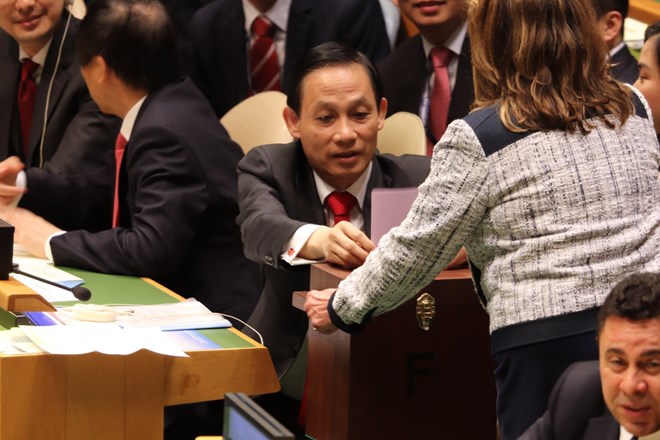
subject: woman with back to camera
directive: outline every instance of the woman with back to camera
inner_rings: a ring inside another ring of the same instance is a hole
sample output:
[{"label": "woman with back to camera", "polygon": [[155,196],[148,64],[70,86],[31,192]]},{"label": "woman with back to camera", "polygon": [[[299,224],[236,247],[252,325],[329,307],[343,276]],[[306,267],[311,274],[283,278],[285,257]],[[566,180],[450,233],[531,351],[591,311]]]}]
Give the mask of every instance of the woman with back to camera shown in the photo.
[{"label": "woman with back to camera", "polygon": [[658,184],[660,152],[648,106],[640,93],[610,77],[607,50],[599,34],[591,3],[580,0],[469,0],[469,32],[471,40],[476,98],[474,111],[461,120],[454,121],[435,148],[430,176],[420,187],[418,197],[404,222],[384,237],[362,267],[355,270],[336,290],[310,291],[305,306],[312,326],[324,334],[339,328],[349,332],[363,324],[368,318],[398,307],[430,282],[463,245],[467,249],[475,282],[489,314],[497,390],[497,411],[502,440],[516,439],[544,411],[552,385],[567,366],[576,361],[598,358],[595,329],[597,309],[613,286],[631,272],[660,270],[660,190]]}]

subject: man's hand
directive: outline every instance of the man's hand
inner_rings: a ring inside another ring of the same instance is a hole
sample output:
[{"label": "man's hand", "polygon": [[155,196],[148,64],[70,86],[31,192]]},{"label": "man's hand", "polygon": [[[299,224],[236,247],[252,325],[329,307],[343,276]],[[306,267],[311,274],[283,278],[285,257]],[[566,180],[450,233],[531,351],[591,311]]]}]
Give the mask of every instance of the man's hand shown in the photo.
[{"label": "man's hand", "polygon": [[337,290],[331,288],[320,291],[316,290],[312,290],[308,292],[304,306],[304,309],[314,330],[324,334],[331,334],[338,329],[332,324],[327,310],[327,306],[330,296]]},{"label": "man's hand", "polygon": [[357,267],[363,264],[369,253],[375,248],[375,244],[361,231],[347,221],[341,221],[332,228],[326,227],[320,227],[311,235],[307,242],[298,255],[303,258],[314,260],[324,259],[329,262],[341,266],[351,268]]},{"label": "man's hand", "polygon": [[0,217],[15,227],[14,239],[16,243],[20,244],[37,257],[46,258],[44,247],[46,240],[53,234],[61,230],[35,214],[27,210],[21,208],[9,209],[0,210]]},{"label": "man's hand", "polygon": [[19,172],[23,170],[24,165],[17,156],[11,156],[0,163],[0,207],[6,207],[11,205],[17,196],[19,196],[25,192],[25,188],[17,187],[16,184],[16,179]]}]

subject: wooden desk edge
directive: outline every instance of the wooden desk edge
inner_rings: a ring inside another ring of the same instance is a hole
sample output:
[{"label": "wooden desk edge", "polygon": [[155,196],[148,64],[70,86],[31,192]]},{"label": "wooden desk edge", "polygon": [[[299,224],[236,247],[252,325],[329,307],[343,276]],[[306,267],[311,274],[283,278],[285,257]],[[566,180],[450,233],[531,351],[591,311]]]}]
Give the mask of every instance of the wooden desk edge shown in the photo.
[{"label": "wooden desk edge", "polygon": [[660,19],[660,2],[653,0],[630,0],[629,7],[628,16],[635,19],[648,24],[651,24]]},{"label": "wooden desk edge", "polygon": [[[468,268],[445,270],[436,276],[436,280],[452,280],[471,279],[471,274]],[[315,265],[319,270],[325,271],[338,278],[342,279],[346,277],[351,271],[347,269],[343,269],[326,263],[323,263]],[[307,291],[294,291],[292,295],[292,305],[296,308],[304,311],[304,305],[307,293]]]}]

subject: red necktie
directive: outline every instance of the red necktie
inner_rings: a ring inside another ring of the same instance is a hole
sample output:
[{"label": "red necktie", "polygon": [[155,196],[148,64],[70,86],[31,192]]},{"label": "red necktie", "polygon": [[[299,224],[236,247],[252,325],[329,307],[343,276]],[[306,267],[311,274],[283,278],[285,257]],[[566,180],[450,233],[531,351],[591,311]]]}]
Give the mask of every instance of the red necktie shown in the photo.
[{"label": "red necktie", "polygon": [[327,196],[326,201],[327,205],[333,214],[334,216],[334,225],[335,225],[342,221],[350,221],[350,212],[356,204],[357,200],[353,195],[348,192],[338,192],[336,191]]},{"label": "red necktie", "polygon": [[118,189],[120,172],[122,159],[126,148],[127,142],[123,135],[119,134],[116,140],[115,148],[114,153],[115,153],[116,167],[115,183],[114,192],[113,209],[112,228],[119,226],[119,193]]},{"label": "red necktie", "polygon": [[[438,48],[436,47],[431,49],[430,56],[435,75],[430,101],[429,116],[429,125],[431,132],[437,141],[440,139],[446,130],[449,108],[451,97],[451,89],[449,76],[447,67],[450,61],[452,54],[450,50],[446,48]],[[432,146],[427,151],[427,155],[432,155]]]},{"label": "red necktie", "polygon": [[273,41],[273,35],[275,31],[275,27],[266,17],[260,16],[254,20],[252,27],[252,31],[254,38],[249,54],[252,91],[254,93],[270,90],[280,90],[280,73],[277,55]]},{"label": "red necktie", "polygon": [[20,120],[21,137],[24,159],[26,163],[30,162],[28,155],[29,151],[29,136],[33,115],[36,97],[37,86],[33,76],[39,65],[27,57],[22,63],[21,76],[18,91],[18,101]]}]

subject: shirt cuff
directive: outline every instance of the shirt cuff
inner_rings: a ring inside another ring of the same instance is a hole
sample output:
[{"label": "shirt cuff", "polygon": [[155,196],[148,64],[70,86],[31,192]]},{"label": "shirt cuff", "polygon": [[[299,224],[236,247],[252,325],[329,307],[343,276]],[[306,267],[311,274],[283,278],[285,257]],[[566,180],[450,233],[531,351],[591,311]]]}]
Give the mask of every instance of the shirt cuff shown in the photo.
[{"label": "shirt cuff", "polygon": [[[17,174],[15,184],[16,187],[25,188],[27,183],[27,180],[25,171],[21,171]],[[11,204],[10,202],[9,207],[14,208],[17,206],[20,201],[22,197],[22,193],[13,198]]]},{"label": "shirt cuff", "polygon": [[315,231],[322,226],[313,224],[306,224],[297,229],[287,244],[284,251],[281,256],[282,260],[293,266],[318,263],[325,260],[310,260],[296,257],[298,254]]},{"label": "shirt cuff", "polygon": [[49,261],[54,262],[51,248],[50,243],[50,242],[52,238],[66,233],[66,231],[58,231],[49,236],[44,245],[44,252],[46,256]]}]

